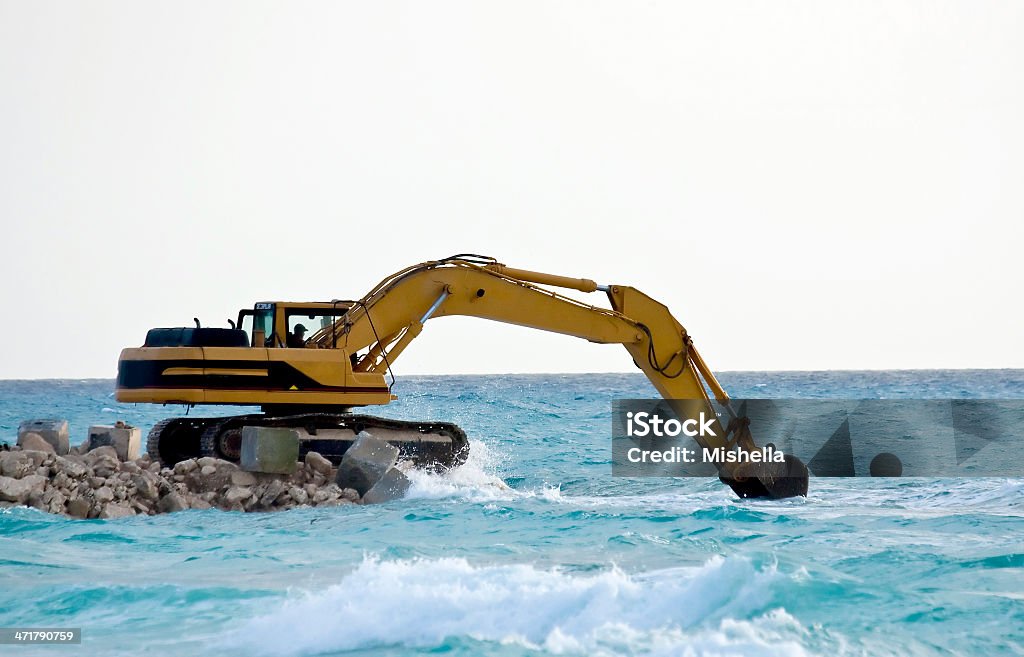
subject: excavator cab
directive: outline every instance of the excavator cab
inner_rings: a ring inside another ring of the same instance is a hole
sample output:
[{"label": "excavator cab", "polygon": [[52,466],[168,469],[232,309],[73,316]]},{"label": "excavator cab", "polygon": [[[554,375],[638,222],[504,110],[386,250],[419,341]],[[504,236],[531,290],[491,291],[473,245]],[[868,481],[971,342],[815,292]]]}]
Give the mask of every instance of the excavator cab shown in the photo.
[{"label": "excavator cab", "polygon": [[[301,303],[259,302],[251,309],[244,309],[239,312],[236,326],[246,334],[246,343],[252,347],[281,348],[306,347],[306,339],[301,346],[289,341],[289,336],[296,336],[298,332],[304,333],[307,340],[313,336],[329,330],[339,318],[343,316],[350,306],[333,302],[315,302]],[[331,344],[327,347],[336,348],[337,344]]]}]

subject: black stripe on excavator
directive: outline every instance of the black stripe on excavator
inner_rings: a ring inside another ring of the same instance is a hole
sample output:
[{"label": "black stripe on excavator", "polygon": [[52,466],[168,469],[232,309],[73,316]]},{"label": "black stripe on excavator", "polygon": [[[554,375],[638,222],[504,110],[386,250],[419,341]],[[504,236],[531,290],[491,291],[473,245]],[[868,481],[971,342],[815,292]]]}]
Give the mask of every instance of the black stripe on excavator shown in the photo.
[{"label": "black stripe on excavator", "polygon": [[[327,392],[380,393],[388,392],[388,387],[329,386],[319,383],[287,363],[278,361],[259,361],[201,360],[182,359],[178,360],[137,360],[120,362],[116,386],[121,389],[171,388],[187,388],[267,390],[289,390],[293,387],[302,391]],[[268,375],[253,381],[254,377],[218,374],[164,375],[164,371],[170,368],[260,370],[267,370]]]}]

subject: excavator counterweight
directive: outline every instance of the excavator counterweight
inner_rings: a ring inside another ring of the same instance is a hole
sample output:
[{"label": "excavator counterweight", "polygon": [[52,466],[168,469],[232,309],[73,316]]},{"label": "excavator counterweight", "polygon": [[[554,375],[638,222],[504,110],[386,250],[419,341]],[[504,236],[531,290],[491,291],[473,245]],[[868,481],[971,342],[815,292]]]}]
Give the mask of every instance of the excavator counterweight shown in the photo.
[{"label": "excavator counterweight", "polygon": [[[622,345],[662,396],[681,412],[696,405],[710,412],[712,397],[730,409],[727,395],[697,351],[688,333],[664,305],[631,287],[510,268],[493,259],[472,255],[460,255],[411,266],[386,278],[361,299],[312,302],[262,302],[240,312],[230,328],[150,329],[143,347],[124,349],[120,355],[116,397],[120,402],[259,406],[262,413],[224,418],[176,418],[157,423],[149,435],[149,452],[165,464],[204,455],[237,460],[242,426],[291,427],[299,432],[302,451],[316,450],[337,463],[360,430],[391,441],[413,463],[442,470],[464,463],[469,447],[465,433],[456,425],[440,422],[404,422],[350,413],[356,407],[388,404],[395,399],[387,379],[391,367],[431,319],[457,315],[477,317],[582,338],[594,343]],[[752,471],[719,462],[719,476],[741,497],[787,497],[807,494],[807,468],[788,454],[784,465]],[[699,441],[703,447],[748,451],[758,449],[745,425],[732,423],[713,438]],[[605,292],[610,307],[591,305],[555,292],[551,286],[586,292]]]}]

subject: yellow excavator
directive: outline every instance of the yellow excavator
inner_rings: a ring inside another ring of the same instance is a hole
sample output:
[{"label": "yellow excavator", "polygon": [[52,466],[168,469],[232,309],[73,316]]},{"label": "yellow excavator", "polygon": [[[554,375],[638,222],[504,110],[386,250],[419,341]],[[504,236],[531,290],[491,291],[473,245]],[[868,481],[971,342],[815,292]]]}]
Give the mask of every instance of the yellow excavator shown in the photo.
[{"label": "yellow excavator", "polygon": [[[746,424],[732,412],[728,396],[698,352],[690,336],[664,305],[631,287],[512,268],[487,257],[463,254],[411,266],[384,279],[361,299],[324,302],[262,302],[241,311],[231,328],[189,327],[150,329],[143,347],[123,349],[119,361],[116,396],[120,402],[196,405],[258,405],[261,412],[242,416],[169,418],[154,425],[147,443],[149,454],[166,465],[203,455],[238,460],[243,426],[289,427],[298,431],[303,453],[313,449],[337,463],[358,433],[365,430],[396,445],[414,464],[444,470],[464,463],[469,447],[465,431],[452,423],[403,421],[352,413],[354,407],[387,404],[396,399],[385,375],[430,319],[457,315],[477,317],[582,338],[594,343],[623,345],[660,394],[678,411],[691,414],[697,407],[712,416],[711,395],[733,416],[726,427],[695,439],[703,447],[733,452],[758,450]],[[720,478],[742,497],[787,497],[807,494],[807,467],[788,454],[785,463],[756,468],[729,460],[716,463]],[[606,293],[611,308],[590,305],[555,292],[552,288]]]}]

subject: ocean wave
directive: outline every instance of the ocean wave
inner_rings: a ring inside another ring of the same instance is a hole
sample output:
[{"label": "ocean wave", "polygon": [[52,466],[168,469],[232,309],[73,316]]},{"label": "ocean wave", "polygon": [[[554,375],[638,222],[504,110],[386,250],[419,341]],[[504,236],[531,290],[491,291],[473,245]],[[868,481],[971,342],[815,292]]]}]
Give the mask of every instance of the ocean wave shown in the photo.
[{"label": "ocean wave", "polygon": [[471,440],[469,456],[464,464],[445,473],[434,473],[417,469],[409,469],[406,473],[412,482],[412,486],[405,496],[410,499],[437,499],[453,497],[474,501],[487,501],[517,497],[517,493],[493,472],[499,459],[495,453],[486,443]]},{"label": "ocean wave", "polygon": [[618,569],[583,575],[522,565],[473,566],[464,559],[383,561],[370,557],[337,584],[320,591],[294,593],[279,608],[246,621],[226,639],[225,649],[259,655],[304,655],[387,646],[426,648],[443,645],[453,637],[515,645],[556,654],[717,655],[810,655],[820,639],[774,602],[773,586],[785,576],[772,567],[758,568],[746,559],[716,557],[701,566],[628,574]]}]

